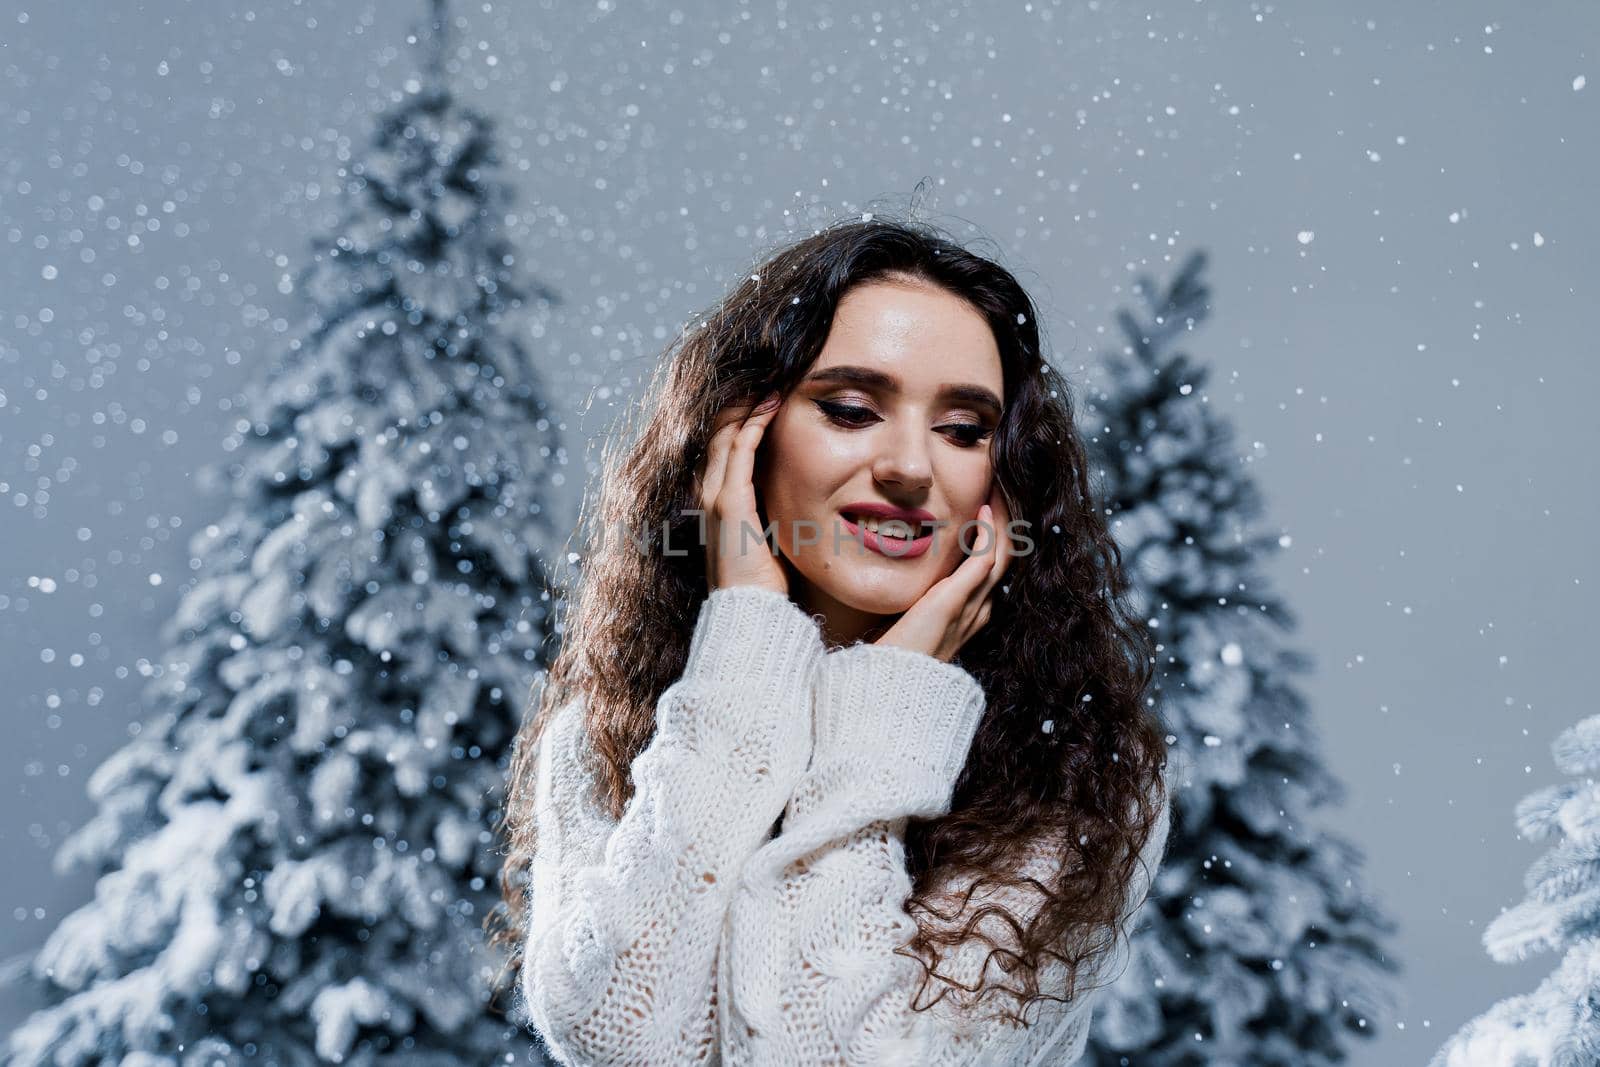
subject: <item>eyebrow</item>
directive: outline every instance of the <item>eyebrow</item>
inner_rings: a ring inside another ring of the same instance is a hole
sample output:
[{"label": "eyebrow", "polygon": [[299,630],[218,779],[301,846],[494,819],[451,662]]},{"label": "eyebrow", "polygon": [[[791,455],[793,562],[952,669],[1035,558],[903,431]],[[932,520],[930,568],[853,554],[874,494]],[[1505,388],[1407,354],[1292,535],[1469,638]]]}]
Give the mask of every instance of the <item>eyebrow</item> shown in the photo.
[{"label": "eyebrow", "polygon": [[[872,368],[850,365],[836,365],[812,372],[802,382],[831,382],[890,392],[899,392],[900,380],[892,374]],[[998,420],[1003,410],[1003,405],[997,396],[986,387],[969,383],[945,384],[938,391],[938,397],[959,401],[986,409]]]}]

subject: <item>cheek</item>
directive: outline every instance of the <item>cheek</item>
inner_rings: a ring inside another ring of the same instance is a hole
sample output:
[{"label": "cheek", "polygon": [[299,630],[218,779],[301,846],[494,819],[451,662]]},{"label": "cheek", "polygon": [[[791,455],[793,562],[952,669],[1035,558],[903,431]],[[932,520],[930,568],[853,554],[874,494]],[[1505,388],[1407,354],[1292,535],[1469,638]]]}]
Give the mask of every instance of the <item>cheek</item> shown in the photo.
[{"label": "cheek", "polygon": [[949,487],[949,498],[956,509],[969,516],[976,515],[978,509],[988,498],[993,482],[992,466],[987,456],[982,455],[973,457],[959,457],[961,462],[952,463],[945,475],[945,485]]},{"label": "cheek", "polygon": [[780,511],[789,518],[822,507],[833,487],[844,475],[839,472],[846,467],[829,444],[803,426],[788,423],[771,426],[758,455],[757,486],[771,512]]},{"label": "cheek", "polygon": [[810,517],[810,513],[819,506],[820,492],[815,482],[815,473],[798,457],[775,457],[760,495],[769,515],[788,519]]},{"label": "cheek", "polygon": [[778,417],[773,420],[757,447],[751,479],[757,492],[765,500],[769,498],[778,490],[783,470],[792,464],[791,435],[785,433],[781,422],[783,414],[781,410]]}]

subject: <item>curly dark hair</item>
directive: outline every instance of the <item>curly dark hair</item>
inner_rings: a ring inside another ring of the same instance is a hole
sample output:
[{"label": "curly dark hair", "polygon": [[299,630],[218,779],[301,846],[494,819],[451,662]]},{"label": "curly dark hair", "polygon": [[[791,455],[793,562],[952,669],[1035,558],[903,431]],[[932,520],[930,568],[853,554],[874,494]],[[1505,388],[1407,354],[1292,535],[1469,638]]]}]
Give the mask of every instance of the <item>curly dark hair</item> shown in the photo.
[{"label": "curly dark hair", "polygon": [[[1123,926],[1127,889],[1165,797],[1165,731],[1154,709],[1152,639],[1131,608],[1120,554],[1095,496],[1066,381],[1044,361],[1034,304],[1010,271],[962,246],[930,223],[878,216],[840,221],[774,251],[671,343],[634,415],[644,422],[607,443],[597,497],[587,496],[578,528],[588,546],[563,627],[565,637],[513,747],[504,824],[510,830],[503,869],[500,941],[515,941],[526,931],[526,869],[534,849],[534,747],[544,726],[567,700],[583,698],[587,735],[601,765],[601,800],[619,820],[632,793],[630,766],[652,737],[657,699],[683,671],[697,613],[708,592],[704,553],[609,550],[608,530],[662,528],[677,546],[696,544],[694,479],[720,411],[776,391],[786,395],[803,378],[825,344],[836,306],[851,288],[873,279],[937,286],[969,302],[989,323],[1001,354],[1006,404],[993,444],[994,477],[1013,520],[1027,520],[1035,548],[1012,559],[988,623],[959,652],[959,662],[981,684],[988,702],[945,817],[908,820],[905,855],[914,890],[906,905],[920,931],[900,952],[921,960],[925,973],[916,1001],[934,977],[947,986],[922,1011],[951,991],[1015,997],[1019,1024],[1033,1001],[1081,996],[1082,964],[1110,951]],[[975,936],[1021,986],[971,987],[936,973],[941,952]],[[993,903],[965,910],[981,887],[1012,887],[1041,901],[1036,913],[1020,917]],[[1065,965],[1066,989],[1041,992],[1039,977],[1046,956]],[[1043,847],[1055,873],[1048,885],[1021,872],[1026,858]],[[1002,945],[977,925],[986,914],[999,914],[1010,935]],[[939,907],[947,885],[968,886],[955,911]]]}]

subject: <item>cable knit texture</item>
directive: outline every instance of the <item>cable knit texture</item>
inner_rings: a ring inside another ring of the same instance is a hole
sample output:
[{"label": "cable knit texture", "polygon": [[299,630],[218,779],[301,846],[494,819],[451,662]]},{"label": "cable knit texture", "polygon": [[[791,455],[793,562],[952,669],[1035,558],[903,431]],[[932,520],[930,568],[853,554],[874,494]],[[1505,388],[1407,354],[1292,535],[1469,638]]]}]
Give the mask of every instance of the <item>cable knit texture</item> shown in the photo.
[{"label": "cable knit texture", "polygon": [[817,624],[782,594],[749,586],[712,590],[698,616],[684,673],[657,700],[655,734],[632,764],[635,793],[614,826],[599,806],[580,699],[562,706],[541,737],[535,793],[537,841],[531,872],[529,929],[523,956],[522,986],[530,1017],[557,1061],[568,1064],[664,1065],[717,1063],[713,964],[736,872],[772,829],[809,757],[811,679],[824,651]]},{"label": "cable knit texture", "polygon": [[[537,763],[536,816],[539,820],[523,986],[531,1017],[560,1063],[571,1064],[857,1065],[933,1067],[1072,1064],[1084,1053],[1097,987],[1066,1004],[1051,1001],[1029,1006],[1030,1027],[980,1017],[954,989],[928,1011],[911,1010],[924,967],[896,950],[910,942],[918,923],[902,907],[912,891],[903,848],[907,817],[944,815],[985,706],[982,688],[964,668],[895,646],[856,645],[824,655],[816,622],[779,593],[741,586],[713,592],[700,611],[685,675],[660,698],[656,736],[633,764],[636,793],[618,823],[607,819],[596,804],[580,708],[568,704],[547,729]],[[984,943],[969,941],[946,951],[938,972],[971,988],[1008,979]],[[984,886],[947,928],[957,930],[983,904],[1002,904],[1024,921],[1043,903],[1037,889]],[[1165,848],[1170,812],[1164,807],[1129,890],[1125,915],[1137,913]],[[1050,884],[1061,851],[1052,841],[1030,855],[1022,873]],[[1123,942],[1079,980],[1097,986],[1121,971],[1127,951]],[[1002,917],[990,915],[977,926],[1003,946],[1015,941]],[[1042,991],[1065,989],[1064,966],[1050,960],[1040,977]],[[966,887],[946,884],[940,892],[957,905]],[[923,993],[925,1003],[945,987],[935,979]]]}]

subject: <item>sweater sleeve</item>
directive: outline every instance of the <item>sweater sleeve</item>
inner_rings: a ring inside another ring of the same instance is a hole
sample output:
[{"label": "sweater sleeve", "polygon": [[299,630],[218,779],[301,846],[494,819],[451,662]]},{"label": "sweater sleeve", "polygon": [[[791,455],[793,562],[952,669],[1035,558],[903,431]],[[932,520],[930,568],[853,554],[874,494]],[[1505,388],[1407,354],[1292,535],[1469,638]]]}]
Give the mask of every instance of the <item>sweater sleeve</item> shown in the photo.
[{"label": "sweater sleeve", "polygon": [[535,764],[536,849],[532,861],[521,984],[527,1012],[551,1054],[563,1065],[716,1063],[714,962],[736,871],[771,831],[810,754],[809,692],[823,650],[817,622],[781,594],[753,587],[714,589],[701,607],[683,675],[663,692],[656,704],[656,733],[631,765],[635,790],[619,820],[611,821],[596,801],[580,698],[560,708],[542,736]]},{"label": "sweater sleeve", "polygon": [[[787,809],[782,832],[755,853],[741,872],[719,956],[719,988],[723,990],[723,1062],[729,1066],[782,1064],[962,1066],[1072,1064],[1086,1048],[1090,1016],[1099,988],[1121,971],[1127,942],[1119,937],[1110,956],[1089,961],[1091,985],[1070,1002],[1043,1001],[1028,1008],[1029,1027],[967,1014],[956,1006],[955,989],[925,1011],[911,1008],[925,971],[920,961],[894,951],[910,942],[919,924],[902,906],[913,886],[904,861],[906,818],[945,815],[986,701],[977,680],[959,666],[894,646],[858,645],[825,656],[819,671],[814,708],[815,751]],[[980,939],[946,950],[938,972],[971,988],[1004,980],[999,960]],[[1165,846],[1169,812],[1163,806],[1129,888],[1125,917],[1139,910]],[[999,902],[1025,922],[1043,901],[1039,891],[987,886],[976,891],[968,908]],[[1065,989],[1065,965],[1051,959],[1042,967],[1040,990]],[[1048,884],[1054,851],[1042,848],[1022,871]],[[977,924],[1000,945],[1007,944],[1004,918],[991,913]],[[965,887],[947,887],[959,904]],[[959,931],[970,911],[951,923]]]}]

